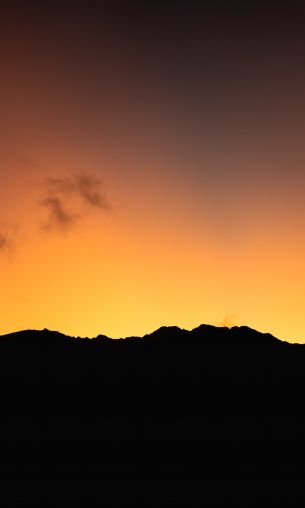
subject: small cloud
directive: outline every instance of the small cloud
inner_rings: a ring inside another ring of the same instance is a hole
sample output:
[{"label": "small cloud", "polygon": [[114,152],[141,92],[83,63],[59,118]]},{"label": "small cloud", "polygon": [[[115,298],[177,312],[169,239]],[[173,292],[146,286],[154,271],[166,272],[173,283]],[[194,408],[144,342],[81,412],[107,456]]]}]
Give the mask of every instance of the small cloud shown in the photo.
[{"label": "small cloud", "polygon": [[91,175],[86,174],[82,174],[77,177],[76,183],[76,188],[82,198],[85,202],[91,206],[99,208],[105,210],[110,210],[110,206],[105,196],[99,189],[102,182],[98,179]]},{"label": "small cloud", "polygon": [[8,250],[10,248],[11,242],[10,240],[4,232],[0,231],[0,252]]},{"label": "small cloud", "polygon": [[222,321],[220,322],[218,326],[223,327],[231,328],[235,326],[237,326],[238,316],[234,314],[228,314],[230,315],[226,315]]},{"label": "small cloud", "polygon": [[0,254],[10,254],[14,251],[15,247],[16,236],[18,235],[18,231],[19,227],[17,224],[1,224],[0,227]]},{"label": "small cloud", "polygon": [[55,196],[50,196],[45,198],[40,202],[41,206],[45,207],[48,211],[48,217],[47,221],[43,227],[44,231],[59,231],[66,234],[71,230],[75,225],[80,218],[79,214],[72,213],[65,209],[65,206],[59,198]]},{"label": "small cloud", "polygon": [[82,173],[62,178],[48,178],[46,183],[50,193],[58,193],[67,196],[69,195],[75,198],[80,198],[82,201],[90,206],[104,210],[110,210],[110,205],[104,193],[101,191],[102,181],[93,175],[88,173]]},{"label": "small cloud", "polygon": [[[45,195],[39,204],[48,210],[48,217],[43,229],[47,231],[55,230],[67,233],[81,219],[88,213],[88,208],[95,208],[105,212],[112,209],[105,195],[101,189],[102,181],[93,175],[88,173],[80,173],[62,177],[51,177],[45,180]],[[70,212],[71,208],[76,212]]]}]

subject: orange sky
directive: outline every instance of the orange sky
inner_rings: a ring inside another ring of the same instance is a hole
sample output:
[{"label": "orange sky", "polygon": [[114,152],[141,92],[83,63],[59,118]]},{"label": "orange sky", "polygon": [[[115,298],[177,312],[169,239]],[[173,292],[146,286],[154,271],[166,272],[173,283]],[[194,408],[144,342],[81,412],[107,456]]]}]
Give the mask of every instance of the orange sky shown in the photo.
[{"label": "orange sky", "polygon": [[[3,195],[2,203],[6,203],[3,228],[11,245],[2,251],[0,261],[2,291],[0,295],[1,315],[0,332],[4,333],[25,328],[45,328],[56,329],[72,335],[94,336],[101,332],[113,337],[145,333],[165,324],[190,328],[202,323],[222,324],[223,321],[238,324],[246,324],[259,330],[269,331],[283,339],[302,340],[305,335],[303,313],[305,278],[304,262],[305,246],[301,220],[292,230],[284,216],[277,222],[264,221],[264,204],[260,201],[254,203],[254,217],[247,217],[241,230],[236,223],[226,232],[208,216],[200,216],[201,202],[193,201],[194,196],[186,190],[162,187],[159,192],[157,183],[148,178],[143,181],[135,199],[135,182],[120,186],[110,177],[103,182],[112,207],[111,211],[87,207],[71,196],[68,208],[81,218],[64,230],[57,224],[50,225],[50,229],[44,229],[49,217],[48,212],[40,204],[46,190],[42,172],[29,171],[21,175],[18,169],[16,179],[0,190]],[[61,169],[59,176],[66,175]],[[67,179],[72,174],[67,170]]]},{"label": "orange sky", "polygon": [[[205,64],[185,67],[191,59],[178,48],[176,56],[165,37],[161,49],[153,46],[154,34],[144,39],[144,30],[133,37],[114,15],[102,34],[89,15],[85,22],[76,13],[73,24],[55,17],[57,31],[44,27],[39,16],[28,19],[11,13],[1,37],[3,51],[0,55],[1,76],[0,173],[0,334],[27,328],[51,328],[73,335],[94,336],[101,333],[114,337],[145,334],[165,324],[191,328],[203,323],[247,325],[287,340],[305,342],[305,244],[303,88],[296,41],[286,44],[286,56],[264,40],[264,50],[257,49],[255,33],[245,52],[237,35],[230,55],[221,46],[204,47]],[[195,50],[190,42],[183,43],[185,52]],[[196,38],[196,51],[203,50]]]}]

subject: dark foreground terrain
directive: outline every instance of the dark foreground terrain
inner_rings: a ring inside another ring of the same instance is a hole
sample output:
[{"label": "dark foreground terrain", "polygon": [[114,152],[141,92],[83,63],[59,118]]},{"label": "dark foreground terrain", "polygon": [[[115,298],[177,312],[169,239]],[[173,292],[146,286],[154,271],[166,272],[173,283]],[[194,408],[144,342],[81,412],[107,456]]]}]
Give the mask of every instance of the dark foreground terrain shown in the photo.
[{"label": "dark foreground terrain", "polygon": [[56,506],[63,502],[68,506],[227,506],[292,505],[303,502],[305,449],[305,346],[289,344],[245,327],[229,329],[202,326],[190,332],[176,328],[162,328],[148,336],[115,341],[102,336],[95,339],[73,339],[51,331],[25,331],[0,337],[0,379],[1,383],[0,458],[3,497],[9,506],[41,505]]}]

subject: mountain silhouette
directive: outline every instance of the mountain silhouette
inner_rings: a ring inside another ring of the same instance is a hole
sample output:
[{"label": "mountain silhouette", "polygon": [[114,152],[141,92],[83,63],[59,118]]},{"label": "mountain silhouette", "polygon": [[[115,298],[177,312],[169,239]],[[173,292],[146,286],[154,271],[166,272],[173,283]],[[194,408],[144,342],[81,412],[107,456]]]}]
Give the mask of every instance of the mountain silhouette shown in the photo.
[{"label": "mountain silhouette", "polygon": [[[221,328],[203,325],[189,331],[174,327],[163,327],[143,337],[132,337],[114,340],[102,335],[92,339],[68,337],[57,332],[28,330],[0,336],[0,391],[1,403],[0,438],[2,470],[21,468],[25,479],[41,470],[42,464],[52,464],[53,471],[65,471],[65,502],[74,495],[86,505],[95,493],[103,500],[100,505],[123,506],[139,504],[143,506],[202,506],[203,501],[215,505],[233,500],[236,505],[248,506],[250,485],[249,472],[268,475],[270,484],[271,471],[276,471],[276,479],[305,451],[304,415],[305,377],[305,346],[281,341],[269,334],[263,334],[246,327]],[[269,493],[268,502],[286,499],[290,504],[292,494],[283,490],[284,483]],[[68,477],[73,479],[73,492],[67,490]],[[232,489],[236,478],[240,478],[238,489]],[[160,484],[166,491],[161,498]]]},{"label": "mountain silhouette", "polygon": [[45,347],[55,347],[69,340],[80,341],[84,344],[88,342],[101,345],[107,344],[124,343],[129,345],[136,342],[142,345],[160,345],[163,347],[169,344],[172,347],[182,346],[215,347],[234,347],[238,346],[243,347],[256,347],[260,346],[265,347],[289,343],[281,341],[268,333],[264,334],[245,326],[228,328],[209,325],[201,325],[190,331],[174,326],[164,326],[151,333],[141,337],[136,336],[117,339],[112,339],[104,335],[99,335],[94,338],[71,337],[56,331],[51,331],[47,329],[41,330],[29,330],[21,331],[0,336],[0,348],[8,345],[12,345],[20,347],[26,346]]}]

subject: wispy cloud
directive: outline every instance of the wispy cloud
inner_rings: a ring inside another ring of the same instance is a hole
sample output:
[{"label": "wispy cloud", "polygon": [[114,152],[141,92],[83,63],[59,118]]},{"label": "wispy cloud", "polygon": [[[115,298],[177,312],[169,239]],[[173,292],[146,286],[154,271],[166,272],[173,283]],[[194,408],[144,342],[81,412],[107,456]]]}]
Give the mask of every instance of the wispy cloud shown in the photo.
[{"label": "wispy cloud", "polygon": [[64,233],[68,233],[79,221],[85,217],[91,207],[104,212],[110,211],[111,207],[105,195],[102,191],[102,181],[95,176],[89,173],[79,173],[70,175],[63,177],[50,177],[45,180],[44,185],[44,195],[39,204],[48,211],[45,224],[43,226],[43,230],[48,231],[56,231]]},{"label": "wispy cloud", "polygon": [[15,248],[16,238],[18,234],[19,225],[15,224],[0,224],[0,254],[12,254]]},{"label": "wispy cloud", "polygon": [[102,181],[91,174],[87,173],[81,173],[79,174],[62,178],[48,178],[46,182],[49,192],[66,196],[70,195],[81,199],[86,204],[93,207],[99,208],[103,210],[110,210],[110,205],[105,195],[101,190],[102,185]]},{"label": "wispy cloud", "polygon": [[76,186],[80,195],[85,202],[91,206],[99,208],[103,210],[110,210],[110,206],[106,198],[105,194],[102,193],[100,189],[102,182],[98,179],[91,175],[86,174],[82,174],[78,177]]},{"label": "wispy cloud", "polygon": [[46,222],[43,227],[44,231],[52,231],[56,230],[66,234],[75,226],[80,217],[78,214],[70,212],[65,208],[63,203],[58,197],[54,196],[49,196],[41,200],[40,204],[48,210],[48,217]]},{"label": "wispy cloud", "polygon": [[2,231],[0,231],[0,252],[8,250],[10,248],[11,242],[7,235]]}]

